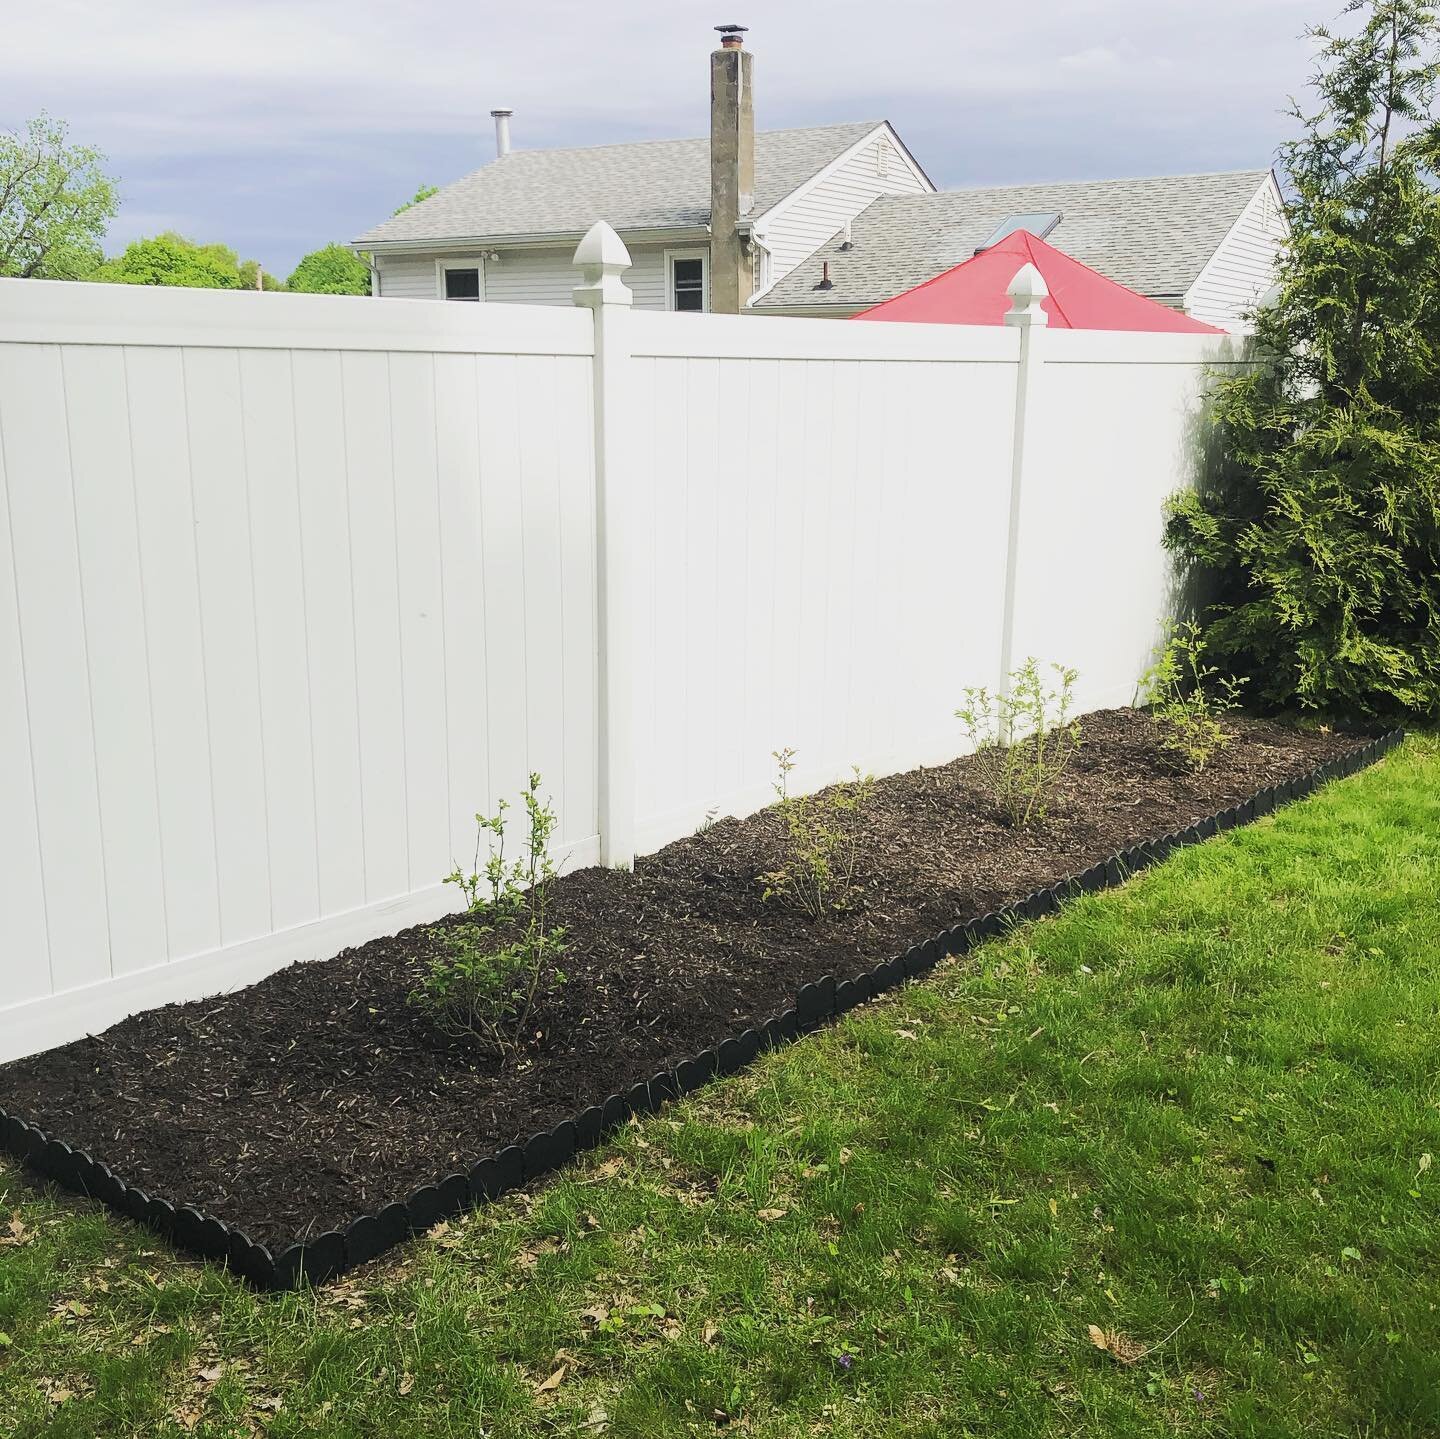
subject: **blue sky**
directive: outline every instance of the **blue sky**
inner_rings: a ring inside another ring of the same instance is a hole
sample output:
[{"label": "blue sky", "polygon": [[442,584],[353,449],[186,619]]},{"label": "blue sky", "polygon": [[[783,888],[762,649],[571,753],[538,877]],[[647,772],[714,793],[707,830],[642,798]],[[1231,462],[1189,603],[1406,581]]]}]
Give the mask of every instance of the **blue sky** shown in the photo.
[{"label": "blue sky", "polygon": [[108,154],[124,198],[108,247],[169,227],[203,241],[224,241],[283,276],[302,253],[331,239],[349,239],[386,215],[421,182],[445,183],[493,158],[492,106],[513,105],[517,148],[703,134],[708,122],[707,59],[716,22],[749,23],[761,128],[888,117],[939,186],[1166,173],[1265,165],[1292,128],[1283,113],[1288,96],[1302,92],[1312,63],[1304,26],[1332,19],[1338,0],[1031,0],[1025,6],[972,0],[776,0],[725,7],[688,0],[613,0],[599,6],[566,0],[240,0],[45,0],[0,0],[0,127],[14,128],[43,107]]}]

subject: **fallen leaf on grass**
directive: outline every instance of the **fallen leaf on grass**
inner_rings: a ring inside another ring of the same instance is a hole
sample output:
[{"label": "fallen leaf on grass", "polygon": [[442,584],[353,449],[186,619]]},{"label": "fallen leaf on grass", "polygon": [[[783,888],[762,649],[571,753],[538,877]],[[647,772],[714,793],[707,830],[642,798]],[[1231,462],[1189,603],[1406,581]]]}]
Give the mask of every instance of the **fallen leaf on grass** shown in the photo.
[{"label": "fallen leaf on grass", "polygon": [[540,1257],[563,1251],[568,1247],[564,1242],[552,1236],[548,1236],[523,1249],[517,1256],[516,1262],[522,1269],[529,1270],[534,1269]]},{"label": "fallen leaf on grass", "polygon": [[91,1307],[80,1300],[69,1300],[58,1303],[51,1312],[63,1317],[83,1318],[89,1316],[92,1312]]},{"label": "fallen leaf on grass", "polygon": [[407,1372],[403,1375],[398,1387],[398,1394],[403,1397],[409,1394],[413,1391],[415,1383],[415,1379],[413,1375]]},{"label": "fallen leaf on grass", "polygon": [[34,1237],[33,1232],[28,1230],[19,1215],[17,1214],[11,1217],[8,1224],[8,1234],[0,1237],[0,1245],[17,1247],[29,1243]]},{"label": "fallen leaf on grass", "polygon": [[788,1211],[783,1208],[763,1208],[757,1211],[757,1217],[765,1221],[775,1221],[784,1217]]},{"label": "fallen leaf on grass", "polygon": [[567,1371],[567,1364],[561,1364],[545,1379],[536,1385],[536,1392],[541,1393],[553,1391],[557,1389],[563,1381]]},{"label": "fallen leaf on grass", "polygon": [[368,1302],[365,1296],[357,1291],[354,1286],[342,1282],[320,1296],[320,1302],[327,1305],[353,1309],[363,1309],[367,1307]]},{"label": "fallen leaf on grass", "polygon": [[199,1369],[197,1377],[203,1382],[208,1384],[218,1381],[224,1373],[224,1364],[216,1363]]},{"label": "fallen leaf on grass", "polygon": [[1095,1324],[1090,1324],[1087,1329],[1090,1340],[1096,1348],[1111,1355],[1117,1362],[1126,1365],[1135,1363],[1145,1352],[1141,1346],[1127,1336],[1117,1331],[1108,1331]]},{"label": "fallen leaf on grass", "polygon": [[711,1323],[706,1323],[702,1330],[702,1343],[706,1345],[714,1344],[718,1340],[719,1334],[718,1327]]},{"label": "fallen leaf on grass", "polygon": [[597,1325],[603,1324],[609,1317],[610,1310],[605,1304],[599,1303],[581,1311],[580,1316],[582,1320],[588,1320]]},{"label": "fallen leaf on grass", "polygon": [[602,1406],[596,1405],[590,1410],[586,1419],[580,1426],[581,1429],[603,1432],[608,1426],[608,1413]]}]

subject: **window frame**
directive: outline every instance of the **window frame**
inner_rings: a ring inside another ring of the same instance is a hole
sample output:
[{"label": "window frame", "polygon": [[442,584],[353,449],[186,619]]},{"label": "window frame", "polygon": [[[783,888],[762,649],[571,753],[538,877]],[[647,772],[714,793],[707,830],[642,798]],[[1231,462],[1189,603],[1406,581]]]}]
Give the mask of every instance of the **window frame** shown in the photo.
[{"label": "window frame", "polygon": [[454,303],[466,303],[466,301],[450,301],[446,291],[446,274],[448,270],[476,270],[478,277],[478,302],[486,301],[485,264],[483,255],[477,254],[473,256],[446,256],[438,257],[435,262],[436,278],[436,295],[439,300]]},{"label": "window frame", "polygon": [[[665,307],[667,311],[679,313],[707,313],[710,309],[710,258],[708,249],[701,247],[685,247],[687,248],[667,249],[664,253],[665,277]],[[701,306],[699,311],[678,311],[675,303],[674,276],[674,265],[677,260],[690,260],[699,259],[702,265]]]}]

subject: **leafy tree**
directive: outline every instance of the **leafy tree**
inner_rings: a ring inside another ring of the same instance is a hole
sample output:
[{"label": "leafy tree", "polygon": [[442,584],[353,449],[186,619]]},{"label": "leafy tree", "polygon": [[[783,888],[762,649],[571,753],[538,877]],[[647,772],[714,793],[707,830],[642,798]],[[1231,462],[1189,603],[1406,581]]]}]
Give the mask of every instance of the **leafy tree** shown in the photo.
[{"label": "leafy tree", "polygon": [[1229,463],[1210,488],[1172,503],[1167,538],[1208,592],[1205,644],[1216,660],[1251,680],[1251,694],[1275,708],[1297,704],[1350,715],[1440,711],[1440,203],[1433,187],[1440,156],[1440,124],[1435,117],[1440,32],[1434,10],[1421,0],[1351,0],[1344,13],[1349,34],[1311,30],[1319,45],[1316,113],[1291,109],[1303,132],[1281,151],[1291,187],[1291,232],[1274,298],[1255,318],[1264,365],[1219,387],[1216,405]]},{"label": "leafy tree", "polygon": [[304,256],[299,262],[286,283],[286,288],[295,292],[354,295],[369,295],[371,291],[370,267],[361,257],[338,243],[331,243]]},{"label": "leafy tree", "polygon": [[241,262],[235,251],[222,244],[199,244],[173,232],[133,241],[119,257],[106,261],[94,275],[94,279],[112,283],[230,289],[254,289],[258,267],[255,261]]},{"label": "leafy tree", "polygon": [[281,291],[285,289],[285,285],[278,277],[263,269],[259,262],[254,260],[244,260],[239,263],[238,270],[241,288],[252,290],[259,289],[269,292]]},{"label": "leafy tree", "polygon": [[84,279],[101,263],[101,237],[119,205],[115,181],[104,172],[105,156],[92,147],[67,144],[67,126],[41,113],[20,132],[0,131],[0,275],[38,278]]},{"label": "leafy tree", "polygon": [[438,193],[439,186],[421,184],[417,189],[413,197],[409,200],[404,202],[392,212],[392,217],[399,214]]}]

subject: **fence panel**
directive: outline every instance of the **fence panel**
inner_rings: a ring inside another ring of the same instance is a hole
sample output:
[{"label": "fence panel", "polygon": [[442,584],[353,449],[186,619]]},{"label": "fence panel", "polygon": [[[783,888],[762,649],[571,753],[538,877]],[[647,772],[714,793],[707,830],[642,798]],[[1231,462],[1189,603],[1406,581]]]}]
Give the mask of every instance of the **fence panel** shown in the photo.
[{"label": "fence panel", "polygon": [[[923,328],[900,348],[887,327],[851,327],[785,319],[690,325],[700,355],[671,353],[690,338],[669,316],[635,315],[636,389],[653,409],[651,439],[637,457],[642,509],[649,515],[638,568],[648,581],[638,611],[646,689],[637,713],[639,835],[646,848],[688,832],[710,812],[743,813],[769,801],[777,748],[797,750],[796,786],[810,788],[848,773],[852,763],[881,773],[952,757],[961,742],[953,716],[964,684],[996,681],[1002,609],[1017,345],[1008,332]],[[883,330],[884,358],[865,358],[865,329]]]},{"label": "fence panel", "polygon": [[558,805],[561,845],[583,863],[596,855],[593,516],[589,407],[591,317],[582,313],[426,310],[301,297],[191,294],[7,282],[0,286],[0,437],[5,531],[0,596],[0,786],[7,942],[0,1002],[0,1057],[75,1036],[147,1003],[201,994],[443,911],[452,900],[440,877],[473,847],[473,815],[540,769]]},{"label": "fence panel", "polygon": [[1041,336],[1043,362],[1038,399],[1044,419],[1037,456],[1026,472],[1019,535],[1014,654],[1072,665],[1081,672],[1076,694],[1083,710],[1128,704],[1135,698],[1137,679],[1152,660],[1164,619],[1173,608],[1172,567],[1162,545],[1165,500],[1196,477],[1210,435],[1203,397],[1213,374],[1242,361],[1237,342],[1229,337],[1135,334],[1055,330]]}]

